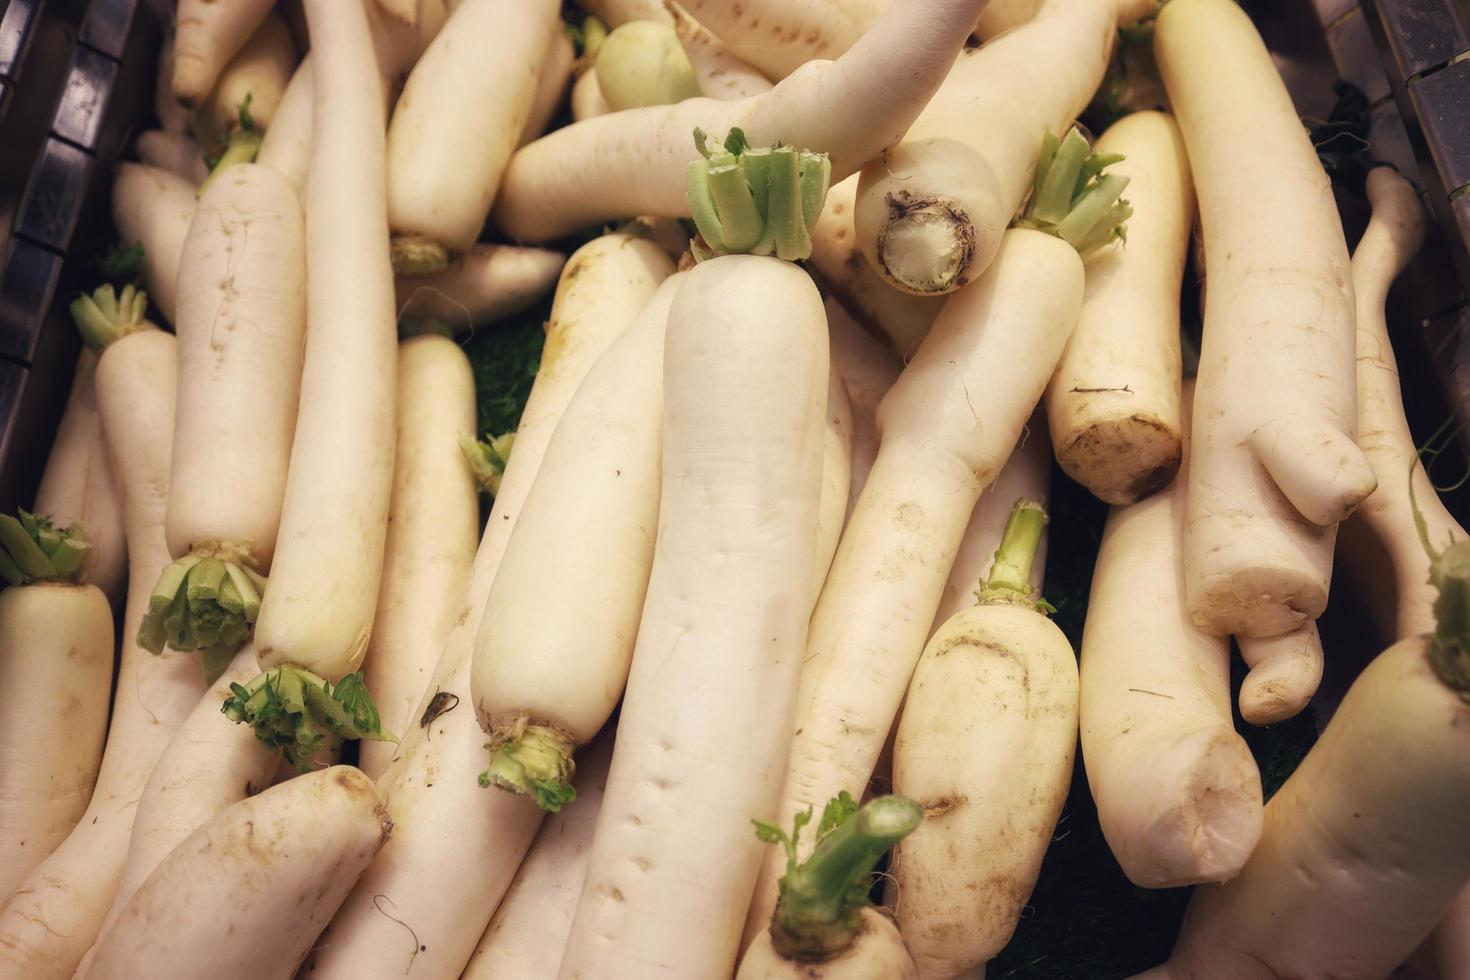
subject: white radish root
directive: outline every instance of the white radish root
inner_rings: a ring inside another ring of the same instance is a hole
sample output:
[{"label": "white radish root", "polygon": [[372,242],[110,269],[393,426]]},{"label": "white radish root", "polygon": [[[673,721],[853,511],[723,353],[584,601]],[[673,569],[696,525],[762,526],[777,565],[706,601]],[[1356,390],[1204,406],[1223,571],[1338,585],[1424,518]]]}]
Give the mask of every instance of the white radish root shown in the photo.
[{"label": "white radish root", "polygon": [[173,172],[197,185],[203,182],[208,175],[208,169],[198,144],[188,135],[160,129],[146,131],[139,135],[134,144],[134,150],[144,164]]},{"label": "white radish root", "polygon": [[229,3],[220,3],[209,0],[180,0],[176,17],[172,56],[171,87],[174,100],[186,108],[191,108],[203,101],[230,60],[248,41],[271,12],[274,0],[241,0]]},{"label": "white radish root", "polygon": [[452,258],[444,270],[428,276],[401,276],[396,279],[397,310],[400,318],[420,319],[431,318],[442,321],[458,334],[472,332],[477,327],[503,319],[530,307],[554,286],[566,260],[563,254],[546,249],[494,244],[477,244]]},{"label": "white radish root", "polygon": [[149,297],[169,324],[173,324],[176,310],[177,272],[185,238],[197,204],[196,187],[192,182],[169,171],[141,164],[121,163],[116,167],[112,192],[112,214],[121,241],[126,248],[140,242],[144,250],[143,278]]}]

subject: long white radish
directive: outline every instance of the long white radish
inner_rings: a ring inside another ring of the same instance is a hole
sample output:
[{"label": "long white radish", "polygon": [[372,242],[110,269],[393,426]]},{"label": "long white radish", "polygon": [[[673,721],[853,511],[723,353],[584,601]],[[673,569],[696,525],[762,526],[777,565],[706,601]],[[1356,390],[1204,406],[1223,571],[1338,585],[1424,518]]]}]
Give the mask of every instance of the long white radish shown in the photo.
[{"label": "long white radish", "polygon": [[[311,977],[355,978],[384,971],[414,979],[453,976],[464,967],[540,824],[542,812],[532,804],[505,792],[489,796],[475,784],[485,762],[484,737],[470,704],[470,667],[473,642],[505,547],[557,421],[594,362],[635,317],[674,266],[656,245],[633,236],[613,233],[589,242],[570,257],[558,288],[536,378],[451,633],[425,694],[421,713],[379,781],[398,831],[336,915],[309,963]],[[418,945],[405,943],[404,923],[420,939]]]},{"label": "long white radish", "polygon": [[161,130],[145,130],[134,142],[134,149],[141,161],[145,164],[173,172],[197,185],[203,182],[208,175],[208,169],[198,144],[188,135]]},{"label": "long white radish", "polygon": [[433,318],[444,322],[457,333],[472,333],[475,327],[494,322],[529,308],[554,286],[566,260],[561,253],[545,249],[495,244],[476,244],[451,259],[447,268],[432,275],[399,277],[396,282],[398,316],[415,319]]},{"label": "long white radish", "polygon": [[794,265],[769,257],[730,254],[697,265],[680,286],[669,315],[664,353],[662,483],[657,543],[610,775],[583,890],[560,977],[727,977],[736,963],[743,910],[760,867],[759,844],[748,831],[750,818],[773,811],[790,736],[796,685],[810,612],[829,354],[822,301],[810,279]]},{"label": "long white radish", "polygon": [[[365,665],[365,678],[388,731],[409,731],[458,610],[479,538],[478,488],[460,449],[460,440],[476,432],[474,377],[465,352],[449,337],[429,334],[403,340],[398,351],[398,412],[395,469],[381,592]],[[392,743],[372,741],[361,744],[359,766],[375,780],[393,757]]]},{"label": "long white radish", "polygon": [[1179,340],[1180,293],[1193,220],[1194,196],[1184,145],[1172,118],[1156,111],[1129,114],[1106,131],[1096,144],[1097,153],[1121,155],[1112,172],[1129,180],[1128,195],[1134,210],[1126,248],[1107,249],[1089,262],[1081,316],[1045,397],[1046,415],[1058,464],[1067,474],[1110,505],[1130,504],[1169,485],[1179,465],[1181,360]]},{"label": "long white radish", "polygon": [[594,829],[600,809],[613,750],[613,731],[607,732],[590,745],[580,759],[575,782],[576,804],[548,817],[462,975],[460,980],[544,980],[555,975],[568,938],[590,858]]},{"label": "long white radish", "polygon": [[180,0],[176,17],[172,59],[171,87],[174,99],[186,107],[192,107],[204,100],[228,62],[250,39],[262,22],[269,16],[274,4],[273,0],[236,0],[227,4],[210,0]]},{"label": "long white radish", "polygon": [[89,344],[101,352],[96,378],[98,406],[122,498],[130,562],[130,580],[112,716],[97,782],[86,811],[71,834],[0,907],[0,975],[68,979],[98,934],[119,880],[136,806],[155,762],[204,691],[197,665],[184,654],[150,655],[133,641],[146,606],[151,581],[168,558],[164,532],[176,374],[175,339],[142,320],[147,298],[128,287],[117,297],[106,287],[73,306]]},{"label": "long white radish", "polygon": [[[450,253],[467,249],[480,233],[505,168],[531,110],[551,30],[560,14],[556,0],[520,0],[512,5],[489,0],[462,0],[408,77],[388,131],[388,211],[393,234],[394,266],[401,272],[424,273],[442,268]],[[482,45],[485,38],[495,39],[495,57],[486,59]],[[476,106],[471,114],[460,111],[467,104]]]},{"label": "long white radish", "polygon": [[[812,59],[835,59],[852,47],[892,5],[891,0],[748,0],[744,3],[727,3],[720,0],[679,0],[683,9],[712,33],[735,55],[775,80],[787,77]],[[982,8],[977,8],[969,23],[972,27]]]},{"label": "long white radish", "polygon": [[[1193,414],[1193,446],[1185,535],[1188,605],[1195,623],[1210,633],[1266,638],[1296,630],[1320,615],[1327,601],[1336,524],[1375,488],[1374,472],[1357,446],[1352,287],[1346,246],[1328,178],[1261,38],[1245,13],[1227,0],[1171,0],[1158,17],[1154,50],[1187,147],[1199,199],[1208,277],[1204,335]],[[1312,689],[1291,692],[1303,704]]]},{"label": "long white radish", "polygon": [[[1224,880],[1238,873],[1262,835],[1262,785],[1256,762],[1232,722],[1228,639],[1203,632],[1191,622],[1185,602],[1183,571],[1187,474],[1187,460],[1169,487],[1152,497],[1111,511],[1094,571],[1081,652],[1081,744],[1089,783],[1107,844],[1127,877],[1141,887],[1160,888]],[[1192,400],[1192,384],[1186,385],[1185,406]]]},{"label": "long white radish", "polygon": [[672,0],[663,0],[679,40],[693,68],[701,93],[708,97],[723,100],[735,100],[760,94],[771,89],[774,84],[757,69],[731,52],[719,39]]},{"label": "long white radish", "polygon": [[921,805],[899,796],[881,796],[859,808],[845,792],[828,804],[816,829],[816,845],[809,860],[799,864],[796,849],[803,827],[812,819],[811,810],[796,816],[790,835],[775,825],[756,820],[757,834],[764,843],[781,843],[787,870],[780,882],[781,896],[768,927],[756,937],[742,959],[735,980],[915,980],[919,974],[900,934],[888,916],[868,905],[873,868],[889,849],[919,826],[925,815]]},{"label": "long white radish", "polygon": [[368,23],[361,4],[306,0],[313,43],[314,134],[311,173],[305,195],[308,317],[300,400],[270,584],[261,602],[255,637],[262,674],[238,690],[225,707],[234,719],[255,726],[257,735],[301,766],[328,736],[385,738],[371,700],[356,672],[366,651],[380,584],[393,473],[397,342],[384,193],[384,111]]},{"label": "long white radish", "polygon": [[851,400],[843,378],[834,361],[829,367],[821,484],[818,505],[818,535],[812,594],[814,603],[821,591],[839,543],[849,510],[853,460],[854,417]]},{"label": "long white radish", "polygon": [[692,212],[686,193],[687,166],[699,157],[688,135],[698,127],[719,137],[733,129],[741,129],[753,145],[792,145],[830,154],[833,180],[842,180],[899,139],[941,82],[985,0],[928,0],[895,5],[840,61],[813,63],[766,93],[743,100],[690,99],[673,106],[652,107],[586,120],[552,133],[516,152],[505,172],[492,220],[519,241],[545,241],[601,221],[644,214],[687,218]]},{"label": "long white radish", "polygon": [[188,136],[190,114],[188,108],[180,104],[174,96],[172,91],[173,65],[173,53],[175,42],[175,31],[166,27],[160,48],[154,86],[154,111],[162,129],[168,132]]},{"label": "long white radish", "polygon": [[989,42],[1002,34],[1018,28],[1035,17],[1041,6],[1042,0],[992,0],[976,22],[975,33],[982,42]]},{"label": "long white radish", "polygon": [[829,343],[833,362],[848,394],[852,420],[851,453],[851,471],[844,523],[849,519],[876,458],[879,442],[876,419],[877,407],[899,375],[901,364],[866,333],[839,303],[829,297],[825,304],[829,328]]},{"label": "long white radish", "polygon": [[165,647],[200,652],[207,682],[211,683],[250,634],[274,554],[296,417],[306,319],[304,220],[296,191],[285,177],[266,167],[246,163],[217,172],[201,197],[180,259],[177,319],[178,394],[166,534],[173,561],[164,569],[151,595],[139,642],[157,654]]},{"label": "long white radish", "polygon": [[921,294],[950,292],[975,279],[992,260],[1004,231],[1031,189],[1038,159],[1037,142],[1045,132],[1062,133],[1085,107],[1103,79],[1118,28],[1152,12],[1156,0],[1048,0],[1034,21],[996,41],[964,52],[900,144],[865,166],[857,194],[855,221],[858,244],[872,268],[897,288]]},{"label": "long white radish", "polygon": [[57,528],[48,518],[21,512],[20,519],[0,515],[0,571],[10,586],[0,593],[0,689],[15,693],[14,701],[0,718],[0,893],[9,896],[70,832],[87,807],[102,754],[112,676],[113,622],[108,599],[97,587],[81,582],[89,545],[80,528]]},{"label": "long white radish", "polygon": [[261,24],[248,41],[229,61],[209,95],[194,110],[191,121],[194,134],[202,146],[216,146],[242,126],[242,108],[258,130],[269,129],[297,63],[295,46],[284,20],[277,13],[271,13]]},{"label": "long white radish", "polygon": [[596,73],[592,71],[585,71],[573,85],[570,100],[570,106],[573,119],[578,122],[610,113],[612,110],[601,92]]},{"label": "long white radish", "polygon": [[576,55],[573,44],[560,19],[553,22],[546,52],[543,56],[536,88],[519,137],[517,148],[543,135],[558,111],[564,105],[571,83]]},{"label": "long white radish", "polygon": [[327,919],[394,829],[370,780],[353,767],[337,766],[300,776],[235,804],[190,835],[157,867],[123,910],[106,941],[99,946],[89,976],[95,980],[121,980],[169,975],[185,965],[192,975],[256,977],[284,980],[292,977]]},{"label": "long white radish", "polygon": [[143,249],[142,276],[150,297],[168,323],[173,324],[175,319],[179,263],[187,233],[197,205],[196,185],[170,171],[141,164],[120,163],[115,170],[112,201],[112,215],[122,243],[126,246],[141,245]]}]

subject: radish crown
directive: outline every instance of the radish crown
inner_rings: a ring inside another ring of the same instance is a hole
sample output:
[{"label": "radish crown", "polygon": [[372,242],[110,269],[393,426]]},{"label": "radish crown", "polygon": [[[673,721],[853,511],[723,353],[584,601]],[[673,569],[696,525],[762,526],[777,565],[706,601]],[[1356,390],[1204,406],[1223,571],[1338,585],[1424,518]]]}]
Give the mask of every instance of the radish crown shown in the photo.
[{"label": "radish crown", "polygon": [[202,196],[220,173],[237,164],[253,162],[259,152],[263,136],[256,126],[250,111],[251,94],[247,94],[244,101],[237,107],[239,126],[228,138],[218,155],[207,157],[206,161],[212,169],[197,190],[198,195]]},{"label": "radish crown", "polygon": [[496,729],[485,747],[491,751],[490,767],[478,777],[482,788],[493,786],[531,798],[546,812],[555,813],[576,798],[576,792],[571,782],[575,774],[573,755],[575,745],[572,739],[548,726],[533,724],[521,717],[512,725]]},{"label": "radish crown", "polygon": [[1132,206],[1121,197],[1129,182],[1128,176],[1105,173],[1106,168],[1125,159],[1116,153],[1093,153],[1079,129],[1074,126],[1062,140],[1048,131],[1044,138],[1031,197],[1020,224],[1053,234],[1073,245],[1084,258],[1114,241],[1126,241],[1126,222],[1132,213]]},{"label": "radish crown", "polygon": [[1036,589],[1030,581],[1030,576],[1048,519],[1044,506],[1038,501],[1021,497],[1014,504],[988,576],[980,585],[977,595],[980,604],[1005,603],[1023,605],[1044,613],[1054,612],[1055,608],[1036,594]]},{"label": "radish crown", "polygon": [[0,573],[10,585],[19,586],[37,582],[80,583],[91,546],[81,526],[76,524],[66,528],[57,528],[50,518],[33,514],[21,509],[17,516],[0,515]]},{"label": "radish crown", "polygon": [[1413,467],[1419,465],[1417,457],[1410,469],[1409,497],[1416,527],[1422,545],[1430,559],[1429,581],[1438,592],[1433,607],[1436,626],[1429,643],[1428,654],[1430,664],[1441,681],[1460,695],[1463,700],[1470,702],[1470,540],[1451,541],[1441,551],[1437,552],[1429,538],[1427,525],[1417,504],[1412,477]]},{"label": "radish crown", "polygon": [[258,739],[273,751],[280,750],[300,772],[312,771],[314,757],[330,738],[397,741],[396,737],[382,729],[380,716],[360,673],[349,674],[336,684],[302,668],[288,665],[268,669],[246,685],[231,683],[231,694],[223,703],[222,712],[234,722],[251,724]]},{"label": "radish crown", "polygon": [[861,929],[861,911],[868,905],[872,871],[884,854],[917,827],[923,818],[923,809],[913,801],[895,794],[876,798],[859,808],[846,790],[828,803],[819,822],[815,849],[804,864],[797,861],[797,842],[803,828],[813,817],[810,809],[796,815],[790,835],[772,823],[754,820],[757,835],[763,842],[782,845],[787,855],[787,871],[778,884],[780,896],[769,929],[775,950],[787,959],[817,963],[839,955],[853,943]]},{"label": "radish crown", "polygon": [[810,231],[819,217],[830,185],[831,167],[827,155],[798,150],[792,146],[749,147],[742,129],[732,129],[722,146],[709,149],[705,132],[696,128],[694,138],[702,159],[690,162],[687,173],[687,192],[699,236],[691,245],[699,261],[725,254],[774,255],[789,262],[809,258],[812,248]]},{"label": "radish crown", "polygon": [[476,481],[484,492],[493,497],[498,494],[500,483],[508,463],[515,439],[515,432],[511,431],[492,437],[488,440],[479,440],[462,434],[459,438],[459,445]]},{"label": "radish crown", "polygon": [[157,655],[167,646],[180,651],[199,651],[206,684],[212,684],[223,672],[241,645],[248,639],[260,609],[261,599],[267,580],[249,567],[244,549],[199,549],[167,565],[149,598],[149,604],[138,631],[137,644]]},{"label": "radish crown", "polygon": [[100,353],[109,345],[134,332],[158,328],[146,319],[147,294],[131,285],[124,286],[119,294],[112,285],[102,285],[90,294],[83,294],[70,304],[69,309],[84,342],[94,351]]}]

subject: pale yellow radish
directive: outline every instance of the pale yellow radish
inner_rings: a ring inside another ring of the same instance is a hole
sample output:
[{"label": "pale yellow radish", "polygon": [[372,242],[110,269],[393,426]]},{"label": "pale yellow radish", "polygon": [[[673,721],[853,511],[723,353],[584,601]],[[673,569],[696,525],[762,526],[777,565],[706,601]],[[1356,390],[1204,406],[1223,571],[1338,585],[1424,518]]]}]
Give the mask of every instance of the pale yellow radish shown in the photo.
[{"label": "pale yellow radish", "polygon": [[212,0],[180,0],[176,14],[170,82],[174,100],[190,109],[203,101],[232,57],[245,46],[271,12],[274,0],[237,0],[223,4]]},{"label": "pale yellow radish", "polygon": [[129,247],[139,243],[143,249],[142,277],[150,297],[169,324],[174,324],[178,286],[177,273],[185,239],[197,205],[196,186],[189,180],[170,171],[145,165],[124,162],[117,165],[112,188],[112,215],[121,242]]},{"label": "pale yellow radish", "polygon": [[197,185],[203,182],[209,174],[202,150],[190,135],[160,129],[144,131],[134,142],[134,150],[144,164],[173,172]]},{"label": "pale yellow radish", "polygon": [[194,108],[191,121],[193,133],[202,146],[217,146],[243,126],[241,107],[258,130],[268,130],[296,66],[297,57],[293,40],[283,18],[272,12],[259,26],[246,44],[230,59],[207,97]]},{"label": "pale yellow radish", "polygon": [[627,23],[614,29],[603,38],[592,55],[594,72],[598,77],[599,88],[612,111],[671,104],[701,95],[700,87],[693,67],[672,25],[660,22],[641,20]]},{"label": "pale yellow radish", "polygon": [[458,334],[472,332],[477,327],[509,316],[530,307],[554,286],[566,260],[563,254],[546,249],[496,244],[476,244],[452,258],[444,270],[428,276],[401,276],[396,279],[396,298],[398,314],[401,318],[433,318],[444,322]]}]

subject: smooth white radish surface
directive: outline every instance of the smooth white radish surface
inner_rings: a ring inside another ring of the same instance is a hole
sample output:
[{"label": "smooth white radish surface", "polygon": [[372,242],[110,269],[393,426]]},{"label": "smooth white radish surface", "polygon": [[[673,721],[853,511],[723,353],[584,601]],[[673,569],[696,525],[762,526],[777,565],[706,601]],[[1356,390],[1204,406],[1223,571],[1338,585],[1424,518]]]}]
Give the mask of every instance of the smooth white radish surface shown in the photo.
[{"label": "smooth white radish surface", "polygon": [[834,361],[829,367],[821,484],[818,506],[817,558],[815,562],[812,595],[814,600],[819,595],[839,543],[848,513],[853,465],[854,420],[852,403],[843,378]]},{"label": "smooth white radish surface", "polygon": [[[452,629],[413,726],[401,735],[400,747],[379,782],[398,831],[337,914],[310,961],[311,976],[352,978],[384,971],[414,979],[454,975],[466,964],[541,822],[541,811],[532,803],[506,793],[488,794],[477,785],[477,774],[485,769],[485,737],[475,718],[469,689],[472,645],[504,549],[556,423],[593,363],[634,318],[674,267],[654,244],[626,234],[601,236],[572,254],[559,284],[535,381]],[[406,922],[426,949],[403,943]]]},{"label": "smooth white radish surface", "polygon": [[[479,527],[478,489],[460,448],[459,439],[476,432],[474,378],[467,357],[454,341],[443,336],[425,335],[402,341],[398,354],[398,409],[395,469],[381,592],[364,670],[385,728],[394,733],[407,732],[418,719],[416,713],[454,621],[478,543]],[[360,767],[376,780],[397,748],[393,743],[372,741],[360,745]]]},{"label": "smooth white radish surface", "polygon": [[213,0],[180,0],[175,19],[175,33],[172,56],[171,90],[176,101],[190,107],[202,102],[231,58],[247,43],[272,10],[274,0],[239,0],[229,3],[220,3]]},{"label": "smooth white radish surface", "polygon": [[851,468],[844,524],[850,516],[870,472],[878,451],[876,408],[899,375],[901,363],[868,335],[838,302],[830,298],[824,303],[829,326],[829,343],[833,363],[848,393],[852,419]]},{"label": "smooth white radish surface", "polygon": [[884,912],[869,906],[861,912],[863,930],[856,941],[841,955],[820,963],[804,963],[786,959],[775,951],[768,932],[762,931],[753,941],[741,960],[735,980],[915,980],[919,975],[896,926]]},{"label": "smooth white radish surface", "polygon": [[89,976],[98,980],[164,976],[184,964],[201,976],[291,978],[326,920],[393,830],[371,780],[350,766],[335,766],[290,780],[231,806],[190,835],[159,865],[124,908],[108,938],[98,949]]},{"label": "smooth white radish surface", "polygon": [[570,104],[573,119],[578,122],[608,113],[612,111],[601,91],[595,71],[584,72],[574,83],[571,91]]},{"label": "smooth white radish surface", "polygon": [[146,131],[139,135],[134,144],[134,150],[144,164],[170,171],[198,185],[208,176],[208,170],[202,150],[192,137],[185,134],[160,129]]},{"label": "smooth white radish surface", "polygon": [[579,760],[575,783],[577,797],[574,804],[548,817],[462,975],[462,980],[544,980],[555,975],[568,937],[590,858],[592,842],[612,755],[614,735],[611,730],[593,742]]},{"label": "smooth white radish surface", "polygon": [[194,553],[227,555],[265,575],[274,553],[296,419],[307,312],[304,221],[296,191],[284,176],[257,164],[240,164],[220,172],[200,198],[180,260],[177,320],[178,394],[166,534],[173,557]]},{"label": "smooth white radish surface", "polygon": [[308,323],[300,399],[275,560],[255,628],[261,667],[292,663],[334,682],[361,664],[373,618],[382,566],[394,452],[397,338],[384,197],[383,105],[378,97],[378,74],[366,21],[359,6],[308,0],[307,11],[313,35],[314,139],[311,172],[305,197]]},{"label": "smooth white radish surface", "polygon": [[1046,394],[1045,407],[1056,457],[1063,470],[1101,499],[1113,505],[1129,504],[1167,486],[1179,466],[1181,358],[1179,340],[1180,293],[1194,213],[1194,196],[1184,144],[1171,117],[1159,112],[1131,113],[1109,128],[1096,143],[1096,152],[1124,155],[1108,172],[1128,178],[1127,198],[1134,207],[1126,242],[1107,247],[1088,261],[1086,289],[1080,319]]},{"label": "smooth white radish surface", "polygon": [[1154,0],[1048,0],[1034,21],[993,43],[962,52],[943,83],[898,145],[865,166],[857,195],[855,222],[858,244],[873,269],[898,288],[921,294],[949,292],[976,278],[991,262],[1004,232],[1031,188],[1044,132],[1061,135],[1091,99],[1105,73],[1118,27],[1153,11]]},{"label": "smooth white radish surface", "polygon": [[277,171],[290,180],[299,193],[304,192],[309,170],[313,120],[312,61],[309,52],[297,65],[282,93],[270,126],[263,135],[255,162]]},{"label": "smooth white radish surface", "polygon": [[991,0],[976,22],[975,34],[983,41],[987,42],[1002,34],[1015,29],[1035,17],[1042,4],[1042,0]]},{"label": "smooth white radish surface", "polygon": [[755,67],[738,57],[718,38],[672,0],[666,0],[666,6],[679,40],[694,70],[701,93],[708,97],[723,100],[734,100],[756,95],[771,89],[774,84]]},{"label": "smooth white radish surface", "polygon": [[154,91],[154,109],[163,131],[187,136],[190,117],[188,109],[176,100],[172,92],[173,65],[173,53],[176,33],[171,29],[166,29],[160,47]]},{"label": "smooth white radish surface", "polygon": [[686,165],[699,157],[691,133],[699,127],[720,141],[731,128],[740,127],[754,146],[785,144],[830,155],[833,182],[842,180],[899,139],[946,74],[984,0],[926,0],[892,6],[883,20],[837,62],[813,62],[766,93],[743,100],[725,102],[703,98],[595,118],[558,130],[518,151],[506,169],[492,219],[503,231],[520,241],[544,241],[605,220],[643,214],[678,217],[691,215],[686,193]]},{"label": "smooth white radish surface", "polygon": [[[820,807],[842,790],[860,794],[867,785],[933,621],[958,546],[977,500],[1014,448],[1075,323],[1083,286],[1082,262],[1071,245],[1038,231],[1016,230],[1008,235],[994,264],[974,287],[949,301],[923,345],[878,408],[880,451],[842,540],[813,617],[802,673],[793,744],[780,809],[773,815],[779,826],[809,806]],[[769,919],[783,862],[770,856],[749,917],[751,932]],[[995,364],[1009,365],[1005,384],[994,382]]]},{"label": "smooth white radish surface", "polygon": [[749,0],[743,3],[727,3],[722,0],[679,0],[685,11],[721,40],[732,54],[774,79],[783,79],[813,59],[834,59],[853,46],[891,4],[891,0]]},{"label": "smooth white radish surface", "polygon": [[173,325],[176,311],[177,273],[184,242],[197,204],[196,189],[192,182],[169,171],[145,165],[124,162],[116,166],[112,191],[112,215],[121,242],[127,247],[140,242],[144,249],[143,278],[150,300],[161,312],[168,323]]},{"label": "smooth white radish surface", "polygon": [[175,342],[173,336],[151,328],[126,336],[108,348],[100,358],[96,379],[99,411],[116,470],[128,541],[130,578],[115,696],[102,763],[88,808],[71,834],[0,907],[0,973],[39,978],[68,978],[95,939],[119,881],[137,803],[156,760],[204,692],[200,671],[193,656],[170,651],[155,657],[134,642],[158,569],[169,561],[163,528],[167,494],[176,373]]},{"label": "smooth white radish surface", "polygon": [[552,23],[550,38],[541,62],[541,68],[533,98],[519,137],[516,148],[542,136],[568,95],[576,53],[562,21],[558,18]]},{"label": "smooth white radish surface", "polygon": [[285,22],[279,15],[272,13],[266,18],[244,46],[229,61],[207,98],[194,109],[191,128],[201,144],[207,146],[215,145],[240,128],[240,108],[249,97],[249,116],[259,129],[268,130],[295,68],[297,60],[295,46]]},{"label": "smooth white radish surface", "polygon": [[696,265],[680,287],[669,315],[665,348],[662,488],[655,558],[590,863],[560,977],[728,977],[735,965],[742,918],[759,866],[762,845],[751,831],[751,817],[773,811],[790,734],[796,684],[810,609],[829,354],[821,299],[805,272],[775,258],[734,255]]},{"label": "smooth white radish surface", "polygon": [[[487,0],[462,0],[411,72],[396,106],[388,133],[388,202],[390,223],[395,236],[416,236],[455,252],[469,247],[479,234],[504,169],[531,110],[551,30],[560,10],[555,0],[525,0],[511,5]],[[484,46],[486,38],[494,38],[495,56],[487,59]]]},{"label": "smooth white radish surface", "polygon": [[1178,0],[1167,5],[1157,21],[1155,52],[1190,158],[1198,194],[1207,265],[1204,338],[1194,405],[1185,566],[1189,608],[1196,623],[1209,632],[1264,638],[1292,631],[1319,616],[1327,600],[1336,523],[1375,488],[1372,470],[1352,441],[1356,423],[1352,288],[1346,247],[1328,179],[1264,45],[1247,15],[1228,0]]},{"label": "smooth white radish surface", "polygon": [[436,318],[446,323],[457,333],[471,332],[475,327],[493,322],[528,308],[553,287],[566,260],[563,254],[545,249],[495,244],[476,244],[452,258],[446,270],[427,276],[403,276],[396,279],[396,300],[399,317]]},{"label": "smooth white radish surface", "polygon": [[66,837],[86,809],[96,778],[107,720],[113,653],[113,619],[107,598],[96,586],[56,582],[37,582],[0,591],[0,689],[14,693],[14,701],[0,717],[0,838],[0,893],[9,896]]},{"label": "smooth white radish surface", "polygon": [[1248,746],[1235,730],[1231,712],[1229,640],[1203,632],[1193,624],[1186,607],[1183,575],[1187,460],[1168,488],[1151,497],[1110,513],[1095,566],[1081,651],[1081,745],[1089,783],[1108,845],[1129,880],[1143,887],[1160,888],[1222,880],[1237,873],[1261,836],[1262,792],[1260,776]]}]

